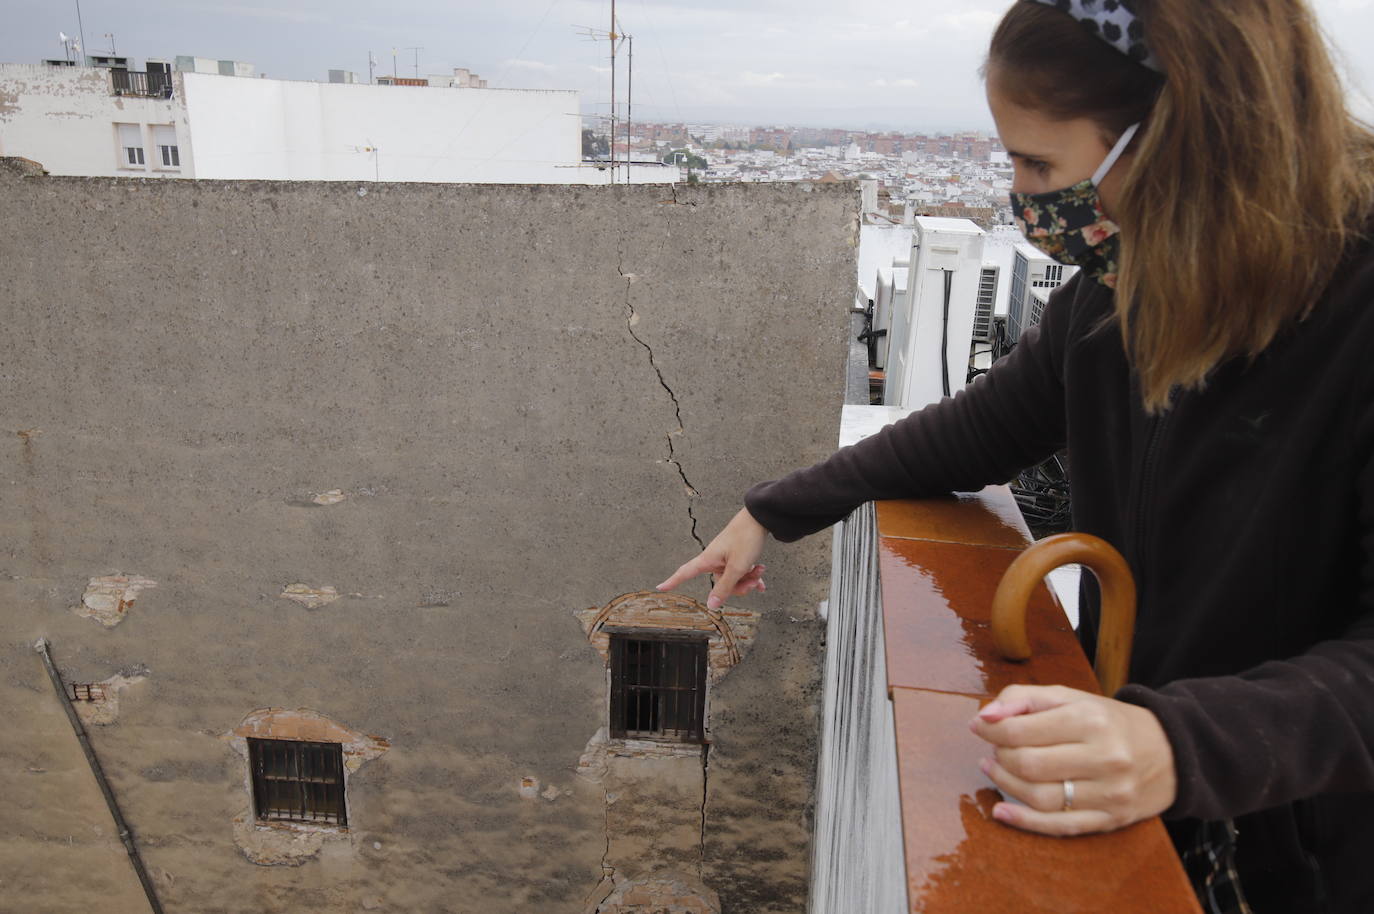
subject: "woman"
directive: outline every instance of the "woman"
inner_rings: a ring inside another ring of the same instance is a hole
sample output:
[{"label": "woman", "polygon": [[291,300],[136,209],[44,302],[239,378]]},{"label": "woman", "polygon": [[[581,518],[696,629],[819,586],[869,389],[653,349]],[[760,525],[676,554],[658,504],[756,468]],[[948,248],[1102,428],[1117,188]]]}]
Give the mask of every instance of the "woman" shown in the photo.
[{"label": "woman", "polygon": [[[1138,580],[1140,611],[1130,684],[1110,699],[1061,688],[1009,687],[971,725],[992,747],[983,769],[1002,791],[1026,805],[1001,803],[994,814],[1012,826],[1056,836],[1110,830],[1162,813],[1209,911],[1374,912],[1374,695],[1374,369],[1364,343],[1374,339],[1374,135],[1351,118],[1313,18],[1301,0],[1019,0],[994,35],[985,72],[991,110],[1014,166],[1013,207],[1030,242],[1083,270],[1053,296],[1040,326],[1026,333],[1015,351],[969,388],[812,467],[749,490],[744,508],[704,550],[660,586],[667,590],[700,573],[717,574],[710,605],[765,587],[758,559],[768,534],[787,542],[824,528],[869,499],[929,495],[1001,482],[1066,445],[1071,453],[1075,528],[1105,538],[1126,555]],[[1096,640],[1097,593],[1086,587],[1079,635],[1089,653]]]}]

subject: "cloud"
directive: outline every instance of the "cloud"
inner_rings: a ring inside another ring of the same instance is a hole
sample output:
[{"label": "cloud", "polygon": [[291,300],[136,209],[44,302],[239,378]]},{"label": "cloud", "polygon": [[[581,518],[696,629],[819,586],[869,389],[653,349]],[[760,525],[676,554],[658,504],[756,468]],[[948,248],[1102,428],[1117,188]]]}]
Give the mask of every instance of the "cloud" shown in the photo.
[{"label": "cloud", "polygon": [[910,78],[901,78],[890,80],[880,77],[871,81],[869,85],[878,88],[886,87],[905,88],[916,88],[920,85],[917,80]]},{"label": "cloud", "polygon": [[256,7],[227,4],[208,8],[218,12],[238,16],[304,23],[322,23],[331,21],[323,14],[297,10]]},{"label": "cloud", "polygon": [[945,27],[960,31],[967,30],[991,32],[1000,18],[1000,14],[990,10],[973,9],[957,13],[950,13],[940,16],[938,21]]},{"label": "cloud", "polygon": [[786,77],[782,72],[765,73],[758,73],[751,71],[745,71],[741,76],[741,81],[744,85],[753,87],[772,86],[780,84]]}]

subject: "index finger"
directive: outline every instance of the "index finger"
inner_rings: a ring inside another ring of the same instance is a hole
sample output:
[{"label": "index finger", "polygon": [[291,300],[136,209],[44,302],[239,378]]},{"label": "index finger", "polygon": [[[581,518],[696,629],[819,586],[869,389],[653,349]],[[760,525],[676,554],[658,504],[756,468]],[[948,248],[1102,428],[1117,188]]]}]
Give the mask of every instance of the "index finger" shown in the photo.
[{"label": "index finger", "polygon": [[660,591],[673,590],[687,581],[699,575],[713,571],[704,552],[684,563],[667,579],[655,588]]}]

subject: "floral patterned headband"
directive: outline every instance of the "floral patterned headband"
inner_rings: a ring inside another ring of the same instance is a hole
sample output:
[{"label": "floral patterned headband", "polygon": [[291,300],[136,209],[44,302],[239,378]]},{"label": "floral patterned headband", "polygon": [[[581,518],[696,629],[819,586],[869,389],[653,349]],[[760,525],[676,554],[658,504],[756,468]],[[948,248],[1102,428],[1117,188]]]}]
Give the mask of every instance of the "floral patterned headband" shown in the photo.
[{"label": "floral patterned headband", "polygon": [[1134,4],[1133,0],[1027,0],[1052,6],[1074,17],[1088,30],[1133,60],[1157,72],[1162,72],[1162,68],[1145,42],[1143,25],[1132,8]]}]

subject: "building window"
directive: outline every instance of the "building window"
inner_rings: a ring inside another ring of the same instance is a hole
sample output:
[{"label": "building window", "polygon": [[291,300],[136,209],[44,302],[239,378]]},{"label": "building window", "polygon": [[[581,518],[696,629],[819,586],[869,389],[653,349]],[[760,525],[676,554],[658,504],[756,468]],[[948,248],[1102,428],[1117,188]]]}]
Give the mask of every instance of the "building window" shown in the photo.
[{"label": "building window", "polygon": [[641,738],[697,743],[705,742],[704,727],[708,645],[705,639],[682,637],[649,637],[612,634],[610,645],[611,681],[610,710],[610,735],[616,738]]},{"label": "building window", "polygon": [[168,169],[180,168],[179,150],[175,127],[167,125],[154,125],[153,130],[155,144],[159,152],[161,167]]},{"label": "building window", "polygon": [[117,139],[121,151],[119,162],[121,167],[142,169],[146,168],[145,150],[140,126],[136,124],[116,124]]},{"label": "building window", "polygon": [[248,738],[248,744],[255,813],[258,820],[347,825],[345,801],[342,743]]}]

